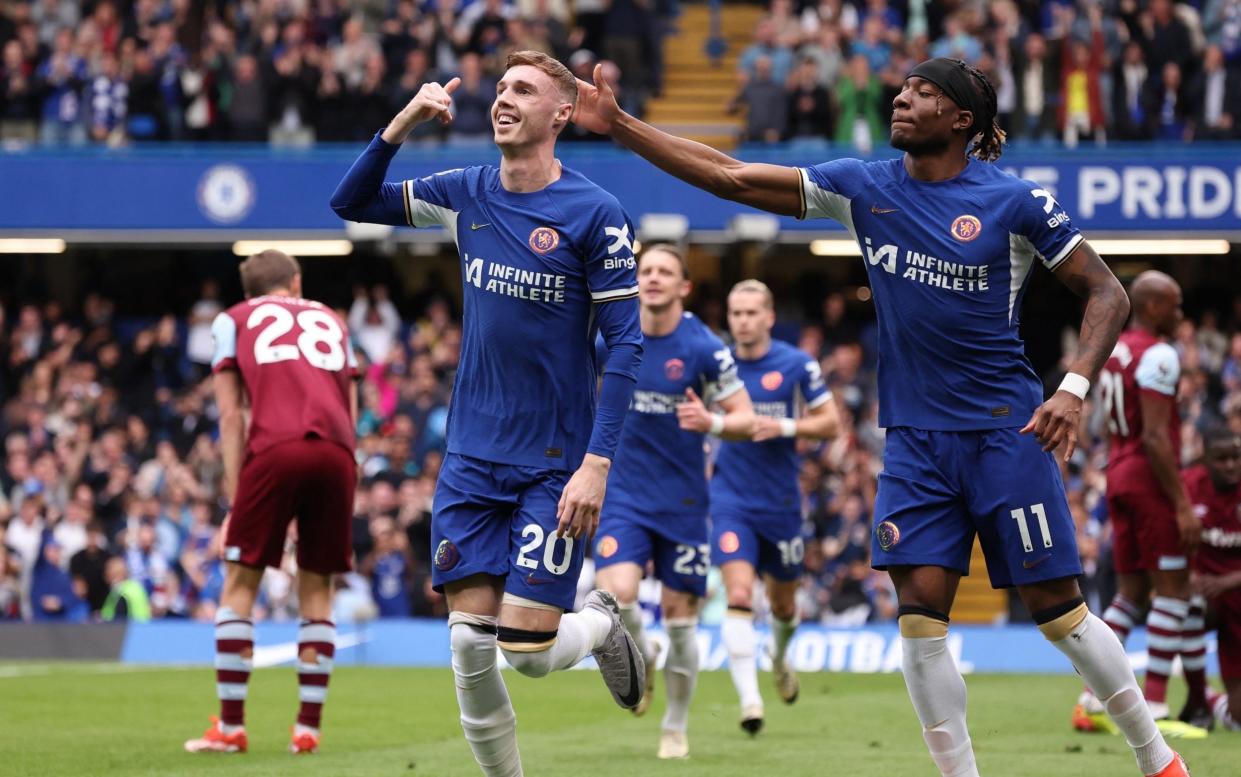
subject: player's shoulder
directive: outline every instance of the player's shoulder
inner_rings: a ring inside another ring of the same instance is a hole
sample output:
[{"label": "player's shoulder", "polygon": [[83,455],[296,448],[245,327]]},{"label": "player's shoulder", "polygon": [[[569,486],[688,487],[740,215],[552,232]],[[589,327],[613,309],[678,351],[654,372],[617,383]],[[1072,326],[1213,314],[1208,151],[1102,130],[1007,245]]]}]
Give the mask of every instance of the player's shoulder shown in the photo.
[{"label": "player's shoulder", "polygon": [[622,209],[620,201],[611,193],[575,169],[565,166],[562,170],[562,176],[557,189],[558,194],[584,206],[588,206],[595,209],[612,210],[617,211]]},{"label": "player's shoulder", "polygon": [[769,357],[783,368],[800,367],[809,359],[806,354],[794,346],[782,340],[773,339],[769,353]]},{"label": "player's shoulder", "polygon": [[847,196],[853,196],[869,186],[885,184],[895,180],[900,171],[901,159],[864,160],[853,158],[841,158],[803,167],[803,173],[813,184]]},{"label": "player's shoulder", "polygon": [[687,341],[701,348],[716,350],[726,347],[720,337],[692,312],[686,311],[683,315],[677,332]]},{"label": "player's shoulder", "polygon": [[1179,367],[1179,354],[1171,344],[1163,341],[1155,341],[1147,346],[1139,358],[1139,366],[1164,367],[1170,366]]}]

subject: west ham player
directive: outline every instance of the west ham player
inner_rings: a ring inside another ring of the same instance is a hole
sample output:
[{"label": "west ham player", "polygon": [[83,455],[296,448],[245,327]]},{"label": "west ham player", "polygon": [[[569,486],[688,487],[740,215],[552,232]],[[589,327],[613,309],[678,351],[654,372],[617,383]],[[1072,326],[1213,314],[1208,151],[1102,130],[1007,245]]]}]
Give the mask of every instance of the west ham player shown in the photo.
[{"label": "west ham player", "polygon": [[[464,733],[484,774],[505,777],[521,774],[513,708],[496,662],[497,643],[512,667],[533,678],[570,667],[592,652],[617,703],[629,709],[639,702],[644,681],[644,659],[623,626],[612,594],[592,591],[582,612],[571,613],[585,545],[595,533],[612,459],[632,393],[642,349],[630,221],[614,198],[554,158],[555,139],[568,123],[577,95],[575,79],[563,65],[539,52],[511,53],[491,111],[501,164],[446,171],[423,179],[388,184],[383,179],[391,159],[414,126],[427,120],[451,121],[451,94],[460,81],[426,84],[361,155],[338,186],[331,203],[342,219],[446,228],[457,242],[464,281],[464,328],[460,366],[451,401],[445,458],[433,504],[434,585],[447,593],[451,645]],[[601,331],[609,349],[596,410],[595,336]]]},{"label": "west ham player", "polygon": [[[733,287],[727,299],[727,315],[740,377],[754,404],[756,418],[749,441],[724,441],[719,451],[711,483],[713,561],[720,567],[729,605],[720,632],[729,656],[730,672],[740,699],[742,729],[755,736],[763,726],[764,710],[757,677],[757,638],[753,622],[752,594],[757,573],[762,573],[773,619],[771,661],[778,692],[784,702],[792,705],[800,690],[795,672],[784,657],[798,623],[796,596],[804,555],[796,438],[824,440],[837,434],[839,415],[822,378],[818,362],[792,346],[770,337],[775,321],[773,296],[767,286],[758,280],[744,280]],[[805,408],[799,419],[798,406]]]},{"label": "west ham player", "polygon": [[[1172,662],[1182,646],[1182,627],[1190,606],[1189,557],[1197,543],[1200,528],[1179,475],[1180,422],[1176,399],[1180,370],[1178,353],[1167,341],[1181,319],[1181,289],[1173,279],[1158,271],[1140,273],[1131,286],[1132,323],[1119,339],[1100,376],[1098,390],[1107,421],[1110,445],[1107,473],[1108,516],[1113,528],[1113,557],[1119,589],[1102,617],[1123,643],[1155,591],[1147,619],[1149,660],[1144,695],[1157,721],[1169,717],[1165,693]],[[1205,707],[1205,674],[1201,657],[1185,658],[1185,669],[1197,707]],[[1091,717],[1103,711],[1088,691],[1074,711],[1074,727],[1092,731],[1096,724]]]},{"label": "west ham player", "polygon": [[1211,699],[1216,722],[1228,730],[1241,731],[1241,436],[1223,427],[1207,432],[1204,440],[1205,458],[1204,465],[1188,469],[1182,475],[1195,515],[1202,520],[1201,544],[1193,559],[1195,587],[1208,601],[1218,632],[1218,652],[1220,671],[1227,693]]},{"label": "west ham player", "polygon": [[[246,752],[244,708],[253,660],[254,626],[250,616],[265,568],[280,566],[289,522],[297,518],[298,601],[301,619],[297,662],[300,706],[290,748],[293,753],[316,753],[320,738],[320,718],[334,657],[335,627],[331,619],[331,575],[350,570],[350,534],[356,474],[354,458],[357,366],[344,324],[329,307],[301,297],[301,274],[297,260],[273,249],[249,257],[239,268],[247,300],[218,315],[211,327],[215,341],[213,390],[219,411],[220,444],[224,465],[223,489],[233,506],[224,528],[225,579],[215,623],[217,688],[221,713],[202,737],[184,743],[189,752]],[[244,412],[249,405],[248,433]]]},{"label": "west ham player", "polygon": [[[642,615],[636,599],[647,562],[654,562],[655,575],[661,582],[661,611],[669,645],[664,665],[668,700],[658,751],[659,758],[685,758],[688,754],[687,730],[689,706],[698,671],[697,623],[699,599],[705,595],[710,552],[707,524],[708,499],[703,438],[709,433],[732,439],[748,439],[754,418],[749,397],[739,378],[731,352],[712,331],[682,306],[692,287],[684,259],[676,247],[663,244],[646,247],[639,260],[638,273],[644,354],[630,411],[615,460],[607,502],[603,510],[594,554],[598,587],[616,595],[624,623],[646,657],[647,684],[635,714],[642,715],[650,705],[655,676],[654,657],[643,631]],[[716,403],[725,412],[713,414],[707,408]]]},{"label": "west ham player", "polygon": [[[1080,570],[1073,525],[1052,449],[1073,449],[1083,396],[1114,346],[1129,309],[1124,289],[1073,226],[1048,189],[1009,175],[990,164],[1002,151],[994,89],[981,72],[957,60],[933,59],[914,67],[893,103],[891,143],[906,153],[898,159],[871,162],[843,159],[801,169],[738,161],[700,144],[665,134],[623,113],[596,71],[597,88],[583,83],[575,120],[590,130],[606,133],[663,169],[712,193],[783,215],[837,219],[855,236],[865,257],[878,314],[880,421],[888,430],[876,512],[874,564],[889,570],[898,589],[906,682],[933,758],[945,775],[977,774],[965,718],[965,685],[945,647],[949,611],[976,532],[982,537],[993,585],[1015,585],[1046,637],[1072,661],[1127,737],[1143,774],[1183,775],[1184,767],[1157,730],[1119,642],[1104,622],[1088,612],[1074,579]],[[1061,389],[1046,403],[1017,333],[1020,303],[1031,270],[1038,261],[1086,301],[1079,349]]]}]

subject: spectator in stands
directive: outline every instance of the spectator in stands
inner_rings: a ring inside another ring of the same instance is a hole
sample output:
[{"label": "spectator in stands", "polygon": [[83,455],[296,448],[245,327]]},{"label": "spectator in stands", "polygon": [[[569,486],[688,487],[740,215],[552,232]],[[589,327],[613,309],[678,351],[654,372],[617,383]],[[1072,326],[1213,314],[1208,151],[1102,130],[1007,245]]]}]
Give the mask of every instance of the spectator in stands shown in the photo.
[{"label": "spectator in stands", "polygon": [[1060,121],[1064,144],[1070,147],[1076,146],[1080,139],[1087,138],[1101,144],[1106,138],[1106,121],[1100,84],[1104,54],[1101,30],[1096,24],[1092,29],[1092,38],[1089,44],[1075,39],[1063,44],[1061,83],[1062,102]]},{"label": "spectator in stands", "polygon": [[[384,108],[384,115],[376,119],[379,123],[374,126],[382,127],[386,124],[387,118],[399,111],[426,82],[441,80],[439,74],[431,69],[427,53],[424,49],[416,48],[407,53],[404,70],[400,78],[388,94],[388,103]],[[445,128],[439,122],[426,122],[411,130],[407,142],[420,142],[444,137]],[[361,125],[355,119],[351,119],[351,126],[355,127],[355,133],[361,132]],[[375,128],[371,127],[365,131],[372,134]]]},{"label": "spectator in stands", "polygon": [[40,142],[48,146],[80,146],[86,143],[87,135],[83,117],[83,89],[88,77],[87,63],[74,52],[73,31],[69,28],[60,28],[55,34],[52,53],[39,67],[37,74],[42,100],[40,132]]},{"label": "spectator in stands", "polygon": [[495,82],[483,75],[481,60],[477,54],[467,53],[460,58],[460,73],[461,83],[452,95],[454,109],[453,136],[465,139],[490,139],[493,130],[491,122],[490,108],[495,99]]},{"label": "spectator in stands", "polygon": [[4,44],[0,56],[0,140],[33,140],[37,134],[36,119],[38,115],[36,82],[25,60],[21,43],[15,39]]},{"label": "spectator in stands", "polygon": [[1241,0],[1208,0],[1204,4],[1202,21],[1205,34],[1209,42],[1220,47],[1229,68],[1234,68],[1241,64]]},{"label": "spectator in stands", "polygon": [[380,618],[407,617],[412,613],[409,592],[412,563],[406,534],[398,529],[392,518],[382,517],[371,521],[370,530],[375,546],[361,564],[362,574],[372,579],[372,596],[378,608],[378,614]]},{"label": "spectator in stands", "polygon": [[61,565],[64,560],[63,549],[54,538],[47,536],[32,575],[30,600],[33,620],[49,622],[84,622],[89,614],[88,606],[75,590],[76,586],[70,576]]},{"label": "spectator in stands", "polygon": [[21,571],[21,562],[4,543],[0,541],[0,622],[20,619],[22,614]]},{"label": "spectator in stands", "polygon": [[961,59],[970,63],[976,62],[983,55],[983,47],[978,38],[970,34],[967,29],[961,13],[951,14],[945,21],[943,35],[935,41],[931,48],[931,56],[936,57],[947,57]]},{"label": "spectator in stands", "polygon": [[1174,61],[1167,61],[1163,66],[1159,80],[1149,85],[1146,102],[1146,116],[1151,129],[1150,135],[1157,140],[1176,141],[1184,139],[1192,133],[1190,110],[1183,92],[1183,81],[1181,67]]},{"label": "spectator in stands", "polygon": [[84,598],[92,616],[97,615],[106,601],[110,588],[105,576],[105,570],[108,559],[112,556],[108,549],[108,541],[101,524],[92,520],[88,525],[85,547],[69,558],[69,571],[73,578],[76,590],[84,591]]},{"label": "spectator in stands", "polygon": [[767,60],[771,81],[781,85],[785,83],[793,66],[793,52],[777,40],[774,24],[771,19],[765,17],[756,24],[754,43],[743,51],[738,62],[738,80],[742,86],[757,75],[758,61],[763,58]]},{"label": "spectator in stands", "polygon": [[853,146],[863,153],[868,153],[887,136],[880,115],[881,83],[871,71],[868,60],[863,55],[854,55],[849,60],[846,74],[838,83],[836,90],[837,111],[835,125],[835,140],[839,143]]},{"label": "spectator in stands", "polygon": [[261,77],[256,57],[247,54],[238,57],[234,66],[232,95],[229,105],[229,135],[231,140],[249,142],[258,142],[267,140],[267,89]]},{"label": "spectator in stands", "polygon": [[844,63],[840,42],[840,33],[837,27],[825,24],[819,30],[816,37],[808,39],[798,51],[798,56],[803,59],[812,59],[817,65],[817,79],[820,84],[827,86],[837,83]]},{"label": "spectator in stands", "polygon": [[[1239,138],[1237,119],[1241,116],[1241,73],[1227,70],[1222,48],[1214,44],[1208,46],[1205,51],[1201,70],[1193,79],[1186,92],[1186,105],[1195,111],[1189,129],[1191,138],[1210,140],[1229,140]],[[1241,16],[1237,21],[1241,25]]]},{"label": "spectator in stands", "polygon": [[604,54],[619,70],[620,82],[626,95],[628,105],[627,110],[640,117],[652,88],[647,64],[654,41],[654,24],[646,0],[611,0],[606,16]]},{"label": "spectator in stands", "polygon": [[1149,73],[1141,45],[1136,41],[1130,41],[1124,47],[1122,55],[1113,68],[1112,81],[1112,116],[1114,137],[1121,140],[1142,140],[1150,138],[1151,127],[1147,119],[1147,85]]},{"label": "spectator in stands", "polygon": [[1176,15],[1172,0],[1151,0],[1145,9],[1136,2],[1122,2],[1119,7],[1119,16],[1127,28],[1131,40],[1135,40],[1142,46],[1148,67],[1152,74],[1164,73],[1164,64],[1175,61],[1182,73],[1194,71],[1195,50],[1190,30]]},{"label": "spectator in stands", "polygon": [[747,108],[744,139],[749,142],[775,143],[782,139],[785,130],[788,114],[786,91],[783,85],[774,79],[771,59],[762,55],[753,62],[753,75],[745,81],[728,107],[729,114],[737,113],[743,105]]},{"label": "spectator in stands", "polygon": [[387,287],[383,285],[375,285],[370,291],[369,295],[363,287],[356,287],[354,291],[354,301],[348,315],[348,323],[352,335],[368,359],[374,363],[383,364],[387,359],[400,327],[400,317],[395,307],[389,298]]},{"label": "spectator in stands", "polygon": [[100,611],[100,616],[103,621],[130,620],[137,622],[147,622],[154,615],[146,589],[140,582],[129,577],[125,558],[115,555],[106,562],[105,576],[110,587],[110,591]]},{"label": "spectator in stands", "polygon": [[817,138],[826,139],[832,137],[834,129],[831,93],[819,80],[819,68],[814,59],[805,57],[791,78],[791,85],[788,91],[788,103],[787,136],[791,138]]},{"label": "spectator in stands", "polygon": [[886,66],[892,55],[892,48],[887,39],[888,31],[883,14],[872,14],[865,17],[862,26],[862,34],[854,40],[851,48],[853,55],[861,55],[866,58],[872,71],[878,72]]}]

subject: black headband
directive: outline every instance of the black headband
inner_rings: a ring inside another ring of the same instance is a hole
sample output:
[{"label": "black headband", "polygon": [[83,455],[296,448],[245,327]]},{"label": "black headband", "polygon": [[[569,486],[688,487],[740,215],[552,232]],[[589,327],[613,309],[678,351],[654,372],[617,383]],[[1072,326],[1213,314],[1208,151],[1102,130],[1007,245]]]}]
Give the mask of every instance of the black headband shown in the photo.
[{"label": "black headband", "polygon": [[974,83],[974,79],[962,60],[939,57],[925,61],[915,67],[906,78],[919,77],[935,85],[962,110],[970,111],[973,115],[973,123],[971,129],[975,132],[983,132],[990,126],[997,113],[997,107],[994,91]]}]

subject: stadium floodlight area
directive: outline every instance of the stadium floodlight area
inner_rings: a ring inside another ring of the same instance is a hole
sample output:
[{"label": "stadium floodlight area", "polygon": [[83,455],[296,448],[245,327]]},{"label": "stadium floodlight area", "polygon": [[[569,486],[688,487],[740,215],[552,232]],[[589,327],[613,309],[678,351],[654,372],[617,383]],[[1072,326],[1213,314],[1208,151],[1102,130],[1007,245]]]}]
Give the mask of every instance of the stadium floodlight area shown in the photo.
[{"label": "stadium floodlight area", "polygon": [[638,228],[638,234],[641,239],[649,243],[657,242],[679,244],[685,240],[689,232],[690,224],[688,217],[678,213],[648,213],[641,216]]},{"label": "stadium floodlight area", "polygon": [[9,238],[0,240],[0,254],[60,254],[66,251],[66,240],[59,238]]},{"label": "stadium floodlight area", "polygon": [[353,243],[349,240],[239,240],[233,243],[232,251],[235,255],[245,257],[270,249],[276,249],[291,255],[300,257],[317,256],[347,256],[353,252]]}]

